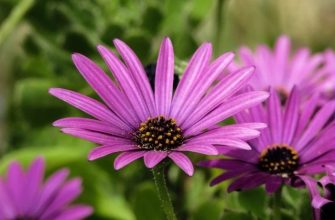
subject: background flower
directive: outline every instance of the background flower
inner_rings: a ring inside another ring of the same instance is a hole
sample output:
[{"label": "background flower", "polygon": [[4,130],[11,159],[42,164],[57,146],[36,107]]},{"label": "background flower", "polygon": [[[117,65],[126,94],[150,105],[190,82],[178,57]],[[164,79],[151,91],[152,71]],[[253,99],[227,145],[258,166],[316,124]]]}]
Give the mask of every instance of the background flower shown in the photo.
[{"label": "background flower", "polygon": [[285,106],[281,106],[279,94],[276,90],[271,89],[270,96],[264,107],[260,105],[250,109],[237,115],[236,119],[239,123],[262,122],[268,124],[268,127],[263,130],[259,138],[249,141],[249,143],[253,150],[245,151],[238,149],[223,149],[218,151],[230,158],[207,161],[200,163],[203,166],[223,169],[227,171],[213,180],[210,184],[215,185],[228,179],[235,178],[234,182],[228,187],[228,191],[244,190],[249,189],[265,184],[266,191],[270,193],[275,192],[284,183],[296,186],[302,184],[296,181],[297,177],[319,173],[324,171],[323,165],[334,164],[334,144],[335,136],[334,132],[335,124],[329,120],[335,109],[335,102],[331,101],[323,105],[321,108],[317,109],[318,95],[316,95],[310,99],[301,108],[301,94],[295,87],[289,96]]},{"label": "background flower", "polygon": [[81,185],[81,181],[78,177],[67,181],[66,180],[69,174],[68,169],[63,169],[56,172],[52,175],[44,182],[44,170],[45,166],[43,158],[36,158],[25,173],[20,163],[13,161],[8,168],[7,176],[0,179],[0,219],[38,219],[43,220],[80,219],[84,219],[92,213],[92,208],[86,205],[78,204],[75,205],[71,204],[80,194],[82,190]]},{"label": "background flower", "polygon": [[335,56],[333,50],[328,50],[324,52],[313,54],[308,47],[302,47],[295,50],[292,49],[291,41],[288,36],[282,35],[277,40],[273,49],[264,44],[258,45],[253,53],[249,47],[240,47],[238,54],[238,60],[229,67],[233,70],[242,65],[253,65],[257,68],[254,77],[250,80],[250,84],[254,89],[265,90],[272,86],[274,88],[280,93],[281,97],[287,97],[295,85],[299,86],[301,91],[307,98],[315,93],[323,93],[325,97],[333,95],[335,84]]}]

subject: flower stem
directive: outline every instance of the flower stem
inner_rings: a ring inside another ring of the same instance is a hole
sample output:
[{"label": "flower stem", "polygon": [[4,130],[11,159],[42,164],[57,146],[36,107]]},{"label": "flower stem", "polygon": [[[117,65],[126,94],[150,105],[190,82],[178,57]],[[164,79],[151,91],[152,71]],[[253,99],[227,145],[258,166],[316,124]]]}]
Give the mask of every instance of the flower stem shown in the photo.
[{"label": "flower stem", "polygon": [[158,192],[162,207],[168,220],[177,220],[174,210],[169,193],[168,194],[168,189],[166,184],[164,171],[165,165],[166,164],[162,163],[155,166],[152,170],[153,176],[157,191]]},{"label": "flower stem", "polygon": [[275,193],[273,199],[273,220],[281,220],[281,203],[282,191],[282,187],[280,187]]}]

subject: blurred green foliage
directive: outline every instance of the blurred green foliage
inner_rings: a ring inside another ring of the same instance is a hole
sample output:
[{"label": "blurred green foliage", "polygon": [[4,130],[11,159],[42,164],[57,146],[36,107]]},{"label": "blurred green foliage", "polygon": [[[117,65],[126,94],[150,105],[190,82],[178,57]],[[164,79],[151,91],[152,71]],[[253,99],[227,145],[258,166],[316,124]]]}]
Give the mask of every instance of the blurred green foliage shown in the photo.
[{"label": "blurred green foliage", "polygon": [[[131,220],[164,219],[150,173],[143,165],[142,161],[135,162],[117,173],[113,168],[114,155],[89,163],[85,157],[93,145],[62,134],[50,125],[54,120],[66,116],[77,116],[83,114],[47,94],[49,87],[64,87],[95,97],[95,95],[75,69],[70,57],[72,52],[81,52],[103,66],[103,62],[96,51],[95,45],[104,44],[112,47],[113,38],[120,38],[129,44],[136,52],[144,64],[155,62],[159,44],[163,36],[170,36],[174,44],[176,56],[181,60],[187,60],[199,44],[204,41],[214,42],[215,53],[219,54],[226,49],[236,49],[240,44],[254,45],[261,42],[271,44],[280,33],[288,33],[297,44],[306,44],[316,50],[335,45],[335,41],[331,38],[335,32],[335,27],[324,28],[325,24],[331,24],[335,18],[330,16],[319,17],[320,13],[331,15],[334,4],[327,0],[321,2],[310,0],[306,1],[226,0],[197,0],[191,1],[169,0],[81,0],[0,0],[0,97],[5,99],[6,113],[5,120],[0,121],[0,135],[0,148],[2,155],[0,166],[1,173],[5,173],[5,169],[10,161],[15,159],[27,164],[37,155],[43,155],[47,161],[47,172],[50,173],[61,167],[69,167],[73,176],[82,176],[85,189],[80,199],[84,202],[93,205],[96,213],[90,219],[118,219]],[[208,187],[209,180],[219,172],[215,170],[210,171],[198,168],[194,176],[189,178],[175,166],[170,166],[168,176],[168,183],[178,218],[195,220],[210,219],[271,219],[271,196],[266,195],[264,189],[260,188],[250,191],[230,194],[226,192],[227,183],[214,187]],[[310,219],[311,215],[307,194],[300,190],[284,188],[283,212],[286,219]],[[309,18],[309,25],[301,25],[305,18]],[[205,158],[198,156],[192,156],[195,162]],[[306,16],[303,12],[308,12],[310,16]]]}]

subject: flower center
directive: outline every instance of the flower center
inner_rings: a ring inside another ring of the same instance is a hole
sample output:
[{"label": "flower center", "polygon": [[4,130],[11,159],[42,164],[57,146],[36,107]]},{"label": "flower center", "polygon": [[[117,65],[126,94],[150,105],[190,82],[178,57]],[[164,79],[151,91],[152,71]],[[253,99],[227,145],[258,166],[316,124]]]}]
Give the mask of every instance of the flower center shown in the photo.
[{"label": "flower center", "polygon": [[297,153],[296,150],[291,147],[287,145],[281,144],[277,144],[263,150],[259,158],[259,160],[258,165],[260,169],[264,171],[272,174],[279,175],[285,178],[292,176],[295,170],[298,168],[299,164],[299,158]]},{"label": "flower center", "polygon": [[167,151],[176,148],[182,144],[184,140],[181,129],[177,125],[175,119],[166,119],[162,116],[150,118],[146,121],[140,124],[139,128],[133,133],[133,139],[137,144],[138,148],[148,150]]}]

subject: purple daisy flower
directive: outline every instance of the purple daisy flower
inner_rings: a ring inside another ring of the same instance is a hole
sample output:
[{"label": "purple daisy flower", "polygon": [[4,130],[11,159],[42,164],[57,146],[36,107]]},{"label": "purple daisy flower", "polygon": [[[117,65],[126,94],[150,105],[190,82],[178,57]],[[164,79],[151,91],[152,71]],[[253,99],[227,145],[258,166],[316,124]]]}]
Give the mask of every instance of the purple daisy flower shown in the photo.
[{"label": "purple daisy flower", "polygon": [[66,181],[69,172],[67,169],[63,169],[56,172],[44,182],[43,181],[45,164],[43,158],[36,158],[25,173],[19,163],[15,161],[10,164],[7,173],[7,178],[0,178],[0,219],[3,220],[37,219],[42,220],[78,220],[83,219],[92,213],[92,209],[90,206],[79,204],[73,205],[69,204],[78,197],[82,191],[80,178],[76,178]]},{"label": "purple daisy flower", "polygon": [[[321,178],[318,182],[312,178],[307,176],[302,178],[310,192],[312,203],[314,210],[314,220],[331,220],[335,219],[335,177],[334,166],[326,166],[327,175]],[[320,186],[322,190],[322,196],[320,193]]]},{"label": "purple daisy flower", "polygon": [[335,109],[335,101],[331,101],[320,107],[318,105],[318,96],[315,95],[303,104],[301,102],[301,94],[295,87],[289,96],[285,106],[281,106],[279,94],[273,89],[270,90],[270,96],[265,105],[259,105],[241,113],[236,116],[236,120],[240,123],[262,122],[268,124],[268,127],[263,130],[260,136],[256,139],[249,141],[252,150],[248,151],[237,149],[222,149],[218,151],[230,158],[200,162],[201,166],[223,169],[227,171],[220,175],[211,182],[212,186],[228,179],[235,178],[235,180],[228,188],[229,192],[238,190],[249,189],[260,185],[265,184],[267,192],[271,193],[276,191],[283,183],[289,184],[295,186],[301,185],[301,181],[297,181],[299,176],[310,175],[316,173],[323,172],[323,165],[335,163],[335,152],[334,148],[335,134],[335,124],[328,121]]},{"label": "purple daisy flower", "polygon": [[226,146],[247,149],[251,148],[244,141],[260,135],[258,130],[266,125],[259,123],[245,123],[220,127],[218,123],[245,109],[260,103],[268,97],[268,93],[260,91],[254,92],[237,93],[247,82],[253,73],[254,67],[244,68],[230,74],[220,80],[216,80],[233,58],[233,54],[229,51],[210,63],[211,53],[211,47],[210,43],[205,43],[194,53],[173,95],[174,57],[173,47],[169,38],[165,38],[162,42],[158,58],[155,79],[155,90],[152,91],[148,78],[142,65],[136,55],[126,44],[119,40],[114,40],[115,47],[123,59],[124,63],[110,50],[103,46],[98,46],[98,50],[112,73],[115,81],[109,78],[99,66],[85,56],[78,54],[73,55],[73,61],[81,74],[101,98],[104,104],[86,96],[72,91],[58,88],[49,89],[51,94],[92,116],[95,119],[81,118],[67,118],[56,121],[54,125],[61,128],[62,132],[96,143],[100,145],[92,150],[87,159],[92,160],[114,153],[121,152],[114,161],[114,166],[117,170],[142,157],[146,166],[151,169],[167,157],[173,161],[190,176],[194,171],[192,163],[183,152],[194,152],[209,155],[216,155],[218,152],[214,145],[218,143],[225,143]]},{"label": "purple daisy flower", "polygon": [[261,90],[267,90],[270,86],[279,91],[282,97],[287,97],[294,85],[297,85],[304,95],[304,97],[308,97],[317,92],[328,94],[334,91],[335,83],[335,58],[334,53],[330,50],[328,50],[323,53],[312,54],[309,48],[300,48],[295,51],[291,51],[291,43],[289,37],[285,36],[279,36],[273,50],[265,45],[259,45],[256,49],[254,53],[248,47],[241,47],[238,52],[240,61],[236,62],[229,66],[230,70],[235,70],[241,65],[254,65],[256,69],[254,76],[250,81],[250,84],[253,88]]}]

